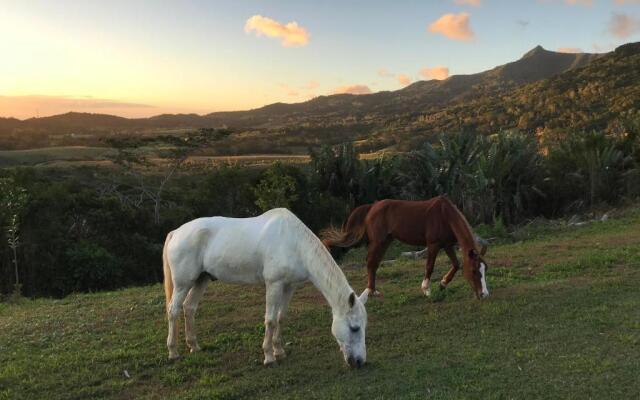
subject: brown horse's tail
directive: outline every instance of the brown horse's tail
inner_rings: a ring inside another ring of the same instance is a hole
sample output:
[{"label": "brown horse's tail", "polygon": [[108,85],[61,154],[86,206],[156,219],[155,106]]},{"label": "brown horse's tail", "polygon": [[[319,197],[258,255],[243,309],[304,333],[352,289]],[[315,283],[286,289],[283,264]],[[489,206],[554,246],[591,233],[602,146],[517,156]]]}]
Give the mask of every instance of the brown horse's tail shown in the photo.
[{"label": "brown horse's tail", "polygon": [[173,232],[170,232],[167,236],[165,242],[162,255],[163,259],[164,285],[165,294],[166,300],[166,306],[168,311],[169,309],[171,300],[173,292],[173,287],[172,276],[170,268],[169,261],[167,255],[167,251],[168,245],[173,235]]},{"label": "brown horse's tail", "polygon": [[341,230],[334,227],[330,227],[320,232],[320,236],[325,247],[329,248],[334,246],[336,247],[349,248],[360,244],[366,236],[366,230],[365,219],[372,205],[373,204],[365,204],[354,209],[349,216]]}]

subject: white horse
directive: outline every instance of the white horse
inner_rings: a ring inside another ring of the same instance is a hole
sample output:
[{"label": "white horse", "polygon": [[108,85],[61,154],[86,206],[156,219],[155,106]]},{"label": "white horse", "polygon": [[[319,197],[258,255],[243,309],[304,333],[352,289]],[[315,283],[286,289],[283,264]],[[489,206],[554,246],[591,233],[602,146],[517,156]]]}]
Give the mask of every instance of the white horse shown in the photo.
[{"label": "white horse", "polygon": [[266,284],[265,336],[262,347],[264,352],[264,364],[268,365],[285,356],[281,336],[283,320],[293,293],[296,287],[309,280],[319,289],[331,307],[333,315],[332,331],[348,364],[352,367],[361,367],[366,361],[365,333],[367,321],[365,305],[368,295],[367,290],[357,297],[344,275],[322,243],[296,216],[286,209],[273,209],[255,218],[227,218],[221,217],[201,218],[188,222],[167,235],[163,251],[164,281],[169,325],[167,343],[170,359],[177,358],[177,322],[181,305],[184,309],[186,343],[192,352],[200,350],[195,333],[194,316],[209,280],[241,284]]}]

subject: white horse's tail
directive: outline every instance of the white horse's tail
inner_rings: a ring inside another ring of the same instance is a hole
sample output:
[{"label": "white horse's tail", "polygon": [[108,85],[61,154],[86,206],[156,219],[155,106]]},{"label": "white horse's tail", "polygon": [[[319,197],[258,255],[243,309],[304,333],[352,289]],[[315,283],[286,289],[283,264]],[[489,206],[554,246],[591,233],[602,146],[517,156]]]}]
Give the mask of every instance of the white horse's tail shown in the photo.
[{"label": "white horse's tail", "polygon": [[163,251],[163,260],[164,282],[164,287],[166,299],[166,306],[168,311],[170,305],[173,291],[173,287],[172,276],[167,255],[167,251],[168,245],[172,237],[174,232],[172,231],[167,235],[164,246]]}]

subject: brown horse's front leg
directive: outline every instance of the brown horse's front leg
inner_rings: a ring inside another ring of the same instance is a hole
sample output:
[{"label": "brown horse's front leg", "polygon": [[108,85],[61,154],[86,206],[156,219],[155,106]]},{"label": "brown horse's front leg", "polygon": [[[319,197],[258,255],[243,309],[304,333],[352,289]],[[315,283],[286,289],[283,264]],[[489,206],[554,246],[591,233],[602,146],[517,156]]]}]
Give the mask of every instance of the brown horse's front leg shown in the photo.
[{"label": "brown horse's front leg", "polygon": [[445,251],[452,263],[452,267],[450,269],[443,278],[440,283],[440,288],[444,290],[454,277],[459,268],[460,265],[454,250],[453,246],[445,247]]},{"label": "brown horse's front leg", "polygon": [[427,259],[425,269],[425,274],[423,282],[422,280],[421,288],[425,296],[429,297],[431,293],[430,288],[430,281],[433,271],[436,259],[440,249],[440,246],[437,244],[430,244],[427,248]]},{"label": "brown horse's front leg", "polygon": [[383,242],[370,243],[368,250],[367,260],[368,282],[367,288],[371,295],[377,296],[381,296],[382,294],[376,290],[376,273],[380,263],[391,241],[392,240],[387,240]]}]

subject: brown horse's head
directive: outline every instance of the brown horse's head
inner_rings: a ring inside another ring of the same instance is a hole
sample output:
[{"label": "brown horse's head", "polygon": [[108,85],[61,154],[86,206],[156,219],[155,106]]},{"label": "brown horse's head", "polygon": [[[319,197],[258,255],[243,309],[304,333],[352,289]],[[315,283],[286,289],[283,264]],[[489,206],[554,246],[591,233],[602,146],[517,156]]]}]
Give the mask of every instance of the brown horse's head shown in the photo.
[{"label": "brown horse's head", "polygon": [[479,253],[474,249],[469,249],[464,255],[464,277],[468,280],[478,299],[489,297],[489,293],[486,282],[487,264]]}]

